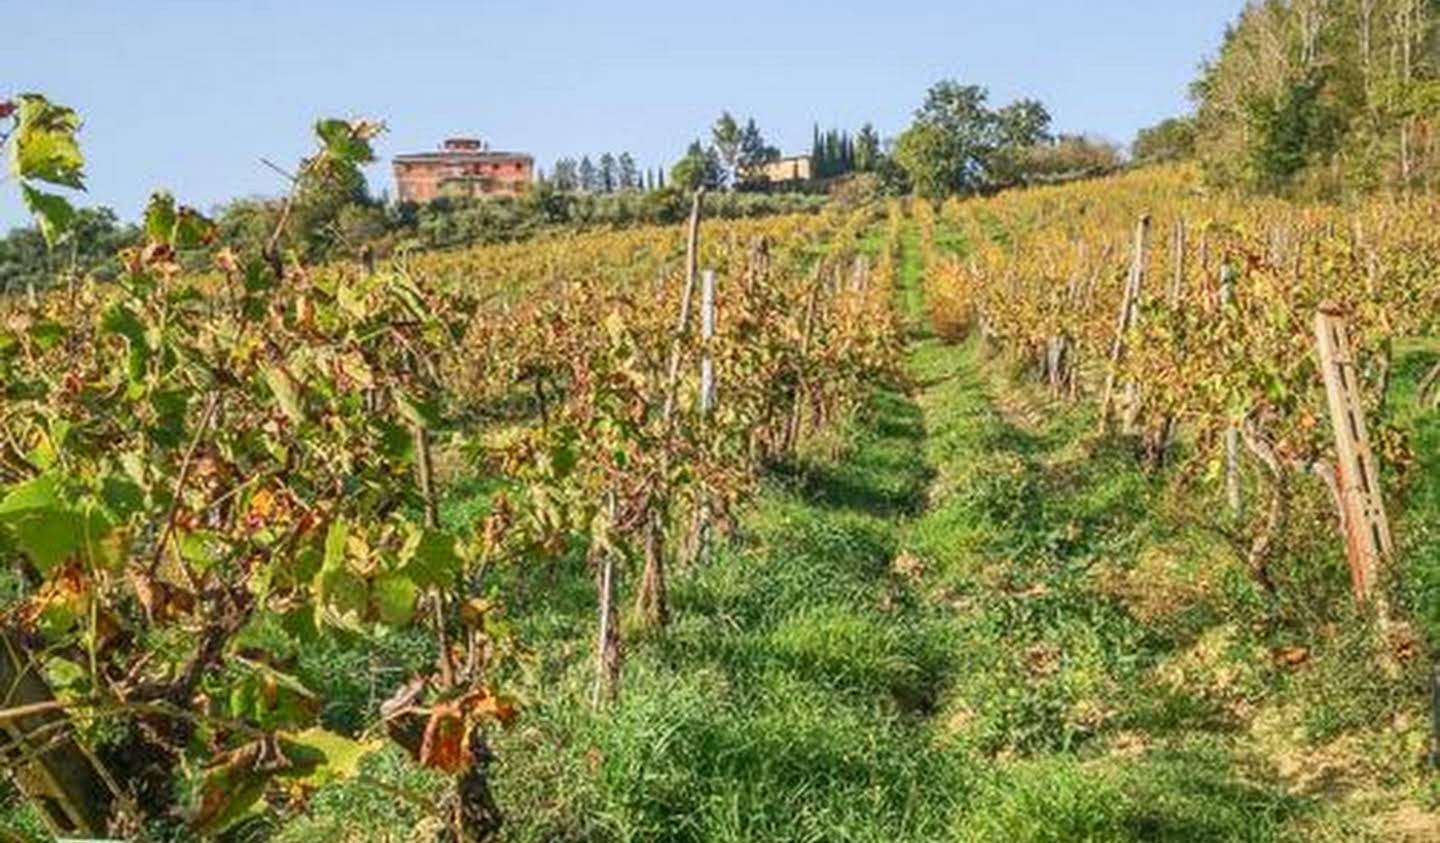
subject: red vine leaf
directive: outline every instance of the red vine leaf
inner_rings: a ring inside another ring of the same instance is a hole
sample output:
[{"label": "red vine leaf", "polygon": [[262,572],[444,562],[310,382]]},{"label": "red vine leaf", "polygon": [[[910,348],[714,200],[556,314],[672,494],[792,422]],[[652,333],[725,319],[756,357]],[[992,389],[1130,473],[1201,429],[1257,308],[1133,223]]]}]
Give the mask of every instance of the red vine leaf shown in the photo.
[{"label": "red vine leaf", "polygon": [[465,772],[469,764],[469,757],[466,748],[467,724],[459,704],[453,702],[440,705],[433,708],[424,733],[419,759],[422,765],[456,775]]}]

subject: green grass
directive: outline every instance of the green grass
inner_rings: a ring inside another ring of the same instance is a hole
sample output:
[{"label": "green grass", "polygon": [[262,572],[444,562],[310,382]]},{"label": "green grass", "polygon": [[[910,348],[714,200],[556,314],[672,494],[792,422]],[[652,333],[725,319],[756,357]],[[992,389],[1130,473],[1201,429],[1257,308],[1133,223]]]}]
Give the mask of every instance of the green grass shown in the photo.
[{"label": "green grass", "polygon": [[1395,519],[1396,534],[1404,552],[1405,567],[1400,574],[1407,590],[1407,603],[1432,643],[1440,643],[1440,411],[1420,408],[1415,390],[1420,379],[1440,358],[1440,340],[1425,344],[1411,343],[1404,352],[1397,355],[1396,394],[1393,402],[1393,422],[1402,429],[1410,431],[1417,464],[1411,472],[1412,484],[1405,492],[1405,506]]}]

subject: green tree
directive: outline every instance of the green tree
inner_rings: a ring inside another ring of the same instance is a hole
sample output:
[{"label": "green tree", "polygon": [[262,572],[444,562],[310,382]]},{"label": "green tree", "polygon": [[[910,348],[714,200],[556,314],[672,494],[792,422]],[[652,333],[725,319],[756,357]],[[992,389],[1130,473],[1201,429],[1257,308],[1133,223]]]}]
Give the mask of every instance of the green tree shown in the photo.
[{"label": "green tree", "polygon": [[566,157],[557,160],[551,174],[551,182],[555,189],[562,192],[573,192],[579,189],[580,183],[578,168],[578,164],[574,158]]},{"label": "green tree", "polygon": [[526,195],[525,200],[531,213],[538,217],[547,224],[562,224],[569,221],[574,197],[570,194],[574,191],[563,191],[556,186],[552,180],[551,184],[538,186]]},{"label": "green tree", "polygon": [[1329,196],[1382,187],[1434,189],[1440,181],[1440,148],[1429,141],[1440,114],[1440,99],[1423,93],[1440,81],[1440,56],[1434,45],[1440,22],[1440,5],[1430,0],[1268,0],[1246,4],[1226,33],[1214,59],[1206,64],[1191,90],[1195,103],[1195,155],[1212,185]]},{"label": "green tree", "polygon": [[302,259],[308,262],[323,261],[345,250],[344,238],[338,227],[341,216],[348,208],[372,206],[364,174],[358,167],[312,167],[308,160],[302,163],[294,203],[286,224],[285,241],[298,250]]},{"label": "green tree", "polygon": [[982,184],[997,144],[996,118],[986,105],[988,95],[982,87],[945,80],[931,87],[911,126],[897,139],[895,156],[916,192],[930,199],[954,193],[973,191]]},{"label": "green tree", "polygon": [[742,142],[742,129],[735,119],[729,112],[725,110],[717,120],[711,130],[713,147],[725,169],[733,178],[735,172]]},{"label": "green tree", "polygon": [[1328,110],[1321,96],[1322,85],[1317,78],[1291,84],[1273,101],[1258,100],[1250,104],[1249,121],[1252,137],[1247,161],[1250,186],[1265,192],[1280,192],[1286,190],[1296,176],[1312,162],[1326,159],[1334,149],[1340,129],[1338,116]]},{"label": "green tree", "polygon": [[111,208],[76,208],[67,233],[52,253],[38,227],[16,228],[0,239],[0,295],[32,289],[41,290],[52,285],[63,276],[113,278],[118,268],[115,256],[120,250],[140,241],[140,232],[136,226],[120,223]]},{"label": "green tree", "polygon": [[600,156],[597,176],[598,192],[608,194],[616,192],[619,186],[617,161],[613,154],[606,152]]},{"label": "green tree", "polygon": [[689,147],[686,154],[671,170],[670,181],[673,186],[688,191],[696,189],[702,186],[713,189],[723,185],[724,171],[718,154],[713,147],[705,148],[697,138]]},{"label": "green tree", "polygon": [[944,80],[929,88],[924,102],[915,115],[916,122],[937,127],[950,136],[977,150],[982,150],[994,145],[994,116],[987,106],[988,92],[982,87],[974,85],[963,85],[953,80]]},{"label": "green tree", "polygon": [[982,184],[992,155],[997,147],[996,119],[987,106],[988,93],[979,86],[961,84],[952,80],[945,80],[931,87],[910,128],[897,142],[897,160],[905,170],[917,192],[933,197],[951,193],[972,191]]},{"label": "green tree", "polygon": [[1051,131],[1052,117],[1044,105],[1036,99],[1020,99],[995,111],[994,118],[998,146],[1016,149],[1036,146],[1052,142],[1053,138]]},{"label": "green tree", "polygon": [[940,126],[932,123],[916,122],[897,139],[894,151],[895,162],[902,168],[911,187],[916,194],[927,199],[940,199],[969,185],[971,180],[969,173],[970,162],[958,155],[954,139]]},{"label": "green tree", "polygon": [[232,201],[221,207],[216,215],[218,239],[241,253],[260,253],[279,220],[279,207],[277,202],[255,199],[240,199]]},{"label": "green tree", "polygon": [[628,152],[624,152],[617,158],[617,177],[620,189],[628,191],[639,189],[643,186],[640,177],[635,160]]},{"label": "green tree", "polygon": [[1156,163],[1191,159],[1195,152],[1195,124],[1193,118],[1167,118],[1153,126],[1139,130],[1131,147],[1132,158],[1139,163]]},{"label": "green tree", "polygon": [[779,158],[781,153],[778,148],[768,145],[755,120],[751,118],[747,122],[741,133],[738,161],[741,170],[756,167]]},{"label": "green tree", "polygon": [[870,172],[876,169],[881,153],[879,136],[871,123],[866,123],[856,136],[854,144],[854,168],[861,172]]},{"label": "green tree", "polygon": [[597,169],[587,154],[586,156],[582,156],[577,172],[580,190],[586,193],[598,193],[600,184]]}]

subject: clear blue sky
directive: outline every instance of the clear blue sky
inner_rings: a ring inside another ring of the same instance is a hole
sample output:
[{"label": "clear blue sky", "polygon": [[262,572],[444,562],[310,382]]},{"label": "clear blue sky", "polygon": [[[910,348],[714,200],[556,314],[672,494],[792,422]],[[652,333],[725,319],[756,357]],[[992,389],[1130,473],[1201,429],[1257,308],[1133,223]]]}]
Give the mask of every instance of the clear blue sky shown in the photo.
[{"label": "clear blue sky", "polygon": [[[306,153],[310,123],[319,115],[374,116],[391,127],[377,147],[382,156],[432,148],[442,136],[482,135],[496,147],[531,152],[546,170],[558,156],[630,150],[645,168],[668,163],[724,109],[756,119],[769,139],[787,152],[807,150],[812,123],[854,128],[869,120],[888,138],[901,129],[931,83],[946,76],[987,86],[997,104],[1019,96],[1039,96],[1050,108],[1060,129],[1128,141],[1136,129],[1187,108],[1186,89],[1201,59],[1212,53],[1242,0],[924,0],[708,3],[661,0],[466,2],[352,0],[93,0],[1,1],[0,94],[37,90],[79,110],[85,121],[81,142],[89,160],[89,204],[105,204],[133,220],[151,190],[163,187],[202,210],[236,196],[279,193],[280,185],[258,158],[290,163]],[[14,185],[0,183],[0,227],[25,222]],[[388,165],[370,171],[373,191],[389,186]]]}]

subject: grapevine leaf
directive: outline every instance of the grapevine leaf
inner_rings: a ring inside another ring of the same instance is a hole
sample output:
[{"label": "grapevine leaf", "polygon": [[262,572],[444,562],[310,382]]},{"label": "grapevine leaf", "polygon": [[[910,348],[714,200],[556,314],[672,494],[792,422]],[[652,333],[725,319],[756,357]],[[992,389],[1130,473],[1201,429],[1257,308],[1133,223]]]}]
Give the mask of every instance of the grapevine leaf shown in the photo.
[{"label": "grapevine leaf", "polygon": [[315,607],[309,604],[304,604],[296,607],[280,616],[280,625],[284,631],[298,642],[305,644],[311,643],[317,640],[319,636]]},{"label": "grapevine leaf", "polygon": [[177,447],[184,443],[186,415],[191,395],[181,390],[170,390],[153,394],[149,400],[155,416],[155,422],[149,431],[150,438],[157,444],[163,447]]},{"label": "grapevine leaf", "polygon": [[369,605],[369,593],[366,581],[348,570],[322,570],[313,581],[317,600],[324,612],[326,619],[338,626],[349,628],[357,628],[366,615]]},{"label": "grapevine leaf", "polygon": [[417,400],[405,393],[397,390],[395,394],[398,408],[402,417],[413,426],[424,429],[434,429],[440,421],[440,413],[434,402]]},{"label": "grapevine leaf", "polygon": [[32,466],[42,471],[47,471],[55,466],[57,459],[57,454],[53,444],[48,436],[40,436],[34,447],[24,454],[26,461]]},{"label": "grapevine leaf", "polygon": [[118,569],[123,563],[126,544],[119,532],[114,529],[114,525],[104,512],[98,508],[89,507],[82,513],[76,513],[81,529],[81,547],[84,552],[84,559],[90,568]]},{"label": "grapevine leaf", "polygon": [[247,720],[267,730],[298,728],[312,723],[319,709],[319,702],[315,695],[295,677],[263,664],[251,664],[251,670],[232,685],[230,696],[230,713],[233,718]]},{"label": "grapevine leaf", "polygon": [[298,425],[304,421],[304,416],[295,382],[288,372],[277,366],[266,366],[263,370],[264,377],[268,386],[278,402],[283,413],[294,423]]},{"label": "grapevine leaf", "polygon": [[8,527],[19,550],[26,555],[41,573],[46,576],[82,547],[93,526],[61,499],[57,477],[47,474],[13,487],[0,503],[0,523]]},{"label": "grapevine leaf", "polygon": [[70,228],[76,215],[70,202],[61,196],[40,191],[27,184],[21,184],[21,193],[25,205],[35,218],[43,238],[48,246],[53,247]]},{"label": "grapevine leaf", "polygon": [[185,532],[177,537],[176,544],[183,558],[190,566],[193,572],[203,575],[213,569],[223,556],[222,545],[218,536],[213,531],[201,531]]},{"label": "grapevine leaf", "polygon": [[117,303],[105,311],[102,321],[102,328],[106,331],[123,337],[135,344],[146,345],[145,334],[145,328],[133,311],[124,305]]},{"label": "grapevine leaf", "polygon": [[342,518],[338,518],[330,524],[326,536],[324,558],[322,566],[323,571],[336,571],[345,569],[346,545],[348,537],[348,523]]},{"label": "grapevine leaf", "polygon": [[17,547],[25,554],[42,574],[47,576],[81,548],[85,526],[79,514],[67,509],[51,508],[31,511],[4,520],[13,533]]},{"label": "grapevine leaf", "polygon": [[414,440],[412,434],[401,426],[382,421],[376,423],[380,434],[380,454],[388,461],[394,463],[408,463],[414,459],[415,453]]},{"label": "grapevine leaf", "polygon": [[0,517],[20,513],[57,508],[62,505],[56,475],[47,474],[13,486],[0,502]]},{"label": "grapevine leaf", "polygon": [[52,689],[81,690],[88,684],[88,674],[85,668],[73,660],[56,657],[48,660],[45,664],[46,679]]},{"label": "grapevine leaf", "polygon": [[150,348],[146,339],[144,327],[133,311],[121,304],[116,304],[106,311],[102,321],[102,328],[106,331],[124,337],[129,344],[128,375],[132,383],[137,383],[142,380],[150,357]]},{"label": "grapevine leaf", "polygon": [[549,455],[552,468],[557,479],[563,479],[569,476],[579,463],[580,455],[572,442],[567,440],[556,444],[551,450]]},{"label": "grapevine leaf", "polygon": [[259,768],[264,751],[264,742],[255,741],[223,755],[205,772],[197,807],[191,819],[191,827],[204,836],[215,836],[264,809],[262,798],[271,774]]},{"label": "grapevine leaf", "polygon": [[404,574],[391,572],[382,575],[373,582],[372,593],[380,622],[388,626],[398,628],[406,626],[410,623],[414,615],[420,589],[412,579]]},{"label": "grapevine leaf", "polygon": [[472,717],[488,717],[508,728],[519,714],[513,702],[499,697],[488,691],[480,691],[465,698],[462,702],[468,714]]},{"label": "grapevine leaf", "polygon": [[305,731],[280,737],[281,750],[291,765],[283,775],[308,787],[319,787],[352,779],[359,775],[361,763],[365,757],[383,748],[383,742],[378,740],[358,741],[316,726]]},{"label": "grapevine leaf", "polygon": [[373,371],[360,353],[349,353],[341,355],[337,358],[337,363],[340,370],[355,386],[361,389],[371,389],[375,384],[375,377]]},{"label": "grapevine leaf", "polygon": [[250,261],[244,268],[243,284],[246,292],[252,294],[265,292],[273,288],[277,284],[267,266],[262,261]]},{"label": "grapevine leaf", "polygon": [[467,728],[464,716],[457,703],[448,703],[434,707],[424,732],[419,760],[422,765],[456,775],[463,773],[469,767],[469,758],[465,748]]},{"label": "grapevine leaf", "polygon": [[28,330],[28,334],[35,343],[43,350],[48,350],[54,347],[68,335],[68,331],[64,325],[50,320],[35,322]]},{"label": "grapevine leaf", "polygon": [[51,103],[43,96],[29,94],[20,96],[16,131],[12,144],[11,173],[19,180],[37,180],[77,189],[84,188],[84,160],[74,136],[81,124],[78,115],[71,109]]},{"label": "grapevine leaf", "polygon": [[175,249],[194,249],[209,245],[214,242],[217,236],[217,228],[214,222],[190,208],[181,206],[178,212],[171,243]]},{"label": "grapevine leaf", "polygon": [[420,321],[425,321],[433,315],[429,306],[426,302],[423,294],[413,280],[403,275],[392,275],[386,277],[387,289],[405,305],[411,316]]},{"label": "grapevine leaf", "polygon": [[369,317],[369,308],[364,294],[356,289],[351,285],[342,283],[336,289],[336,301],[339,307],[343,310],[357,322],[363,321]]},{"label": "grapevine leaf", "polygon": [[375,132],[374,124],[332,118],[317,121],[315,131],[327,153],[339,162],[352,165],[368,163],[374,160],[374,153],[369,141]]},{"label": "grapevine leaf", "polygon": [[177,211],[173,196],[165,192],[156,192],[151,196],[144,215],[144,221],[147,238],[152,241],[172,245],[177,221]]},{"label": "grapevine leaf", "polygon": [[63,574],[50,582],[49,586],[37,598],[40,610],[35,621],[35,628],[48,642],[58,642],[70,635],[86,615],[89,601],[88,589],[80,577]]},{"label": "grapevine leaf", "polygon": [[408,561],[403,570],[414,583],[422,588],[443,586],[453,581],[461,566],[461,561],[455,550],[455,541],[452,536],[436,530],[422,529],[412,539],[407,547]]}]

